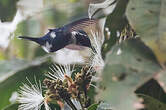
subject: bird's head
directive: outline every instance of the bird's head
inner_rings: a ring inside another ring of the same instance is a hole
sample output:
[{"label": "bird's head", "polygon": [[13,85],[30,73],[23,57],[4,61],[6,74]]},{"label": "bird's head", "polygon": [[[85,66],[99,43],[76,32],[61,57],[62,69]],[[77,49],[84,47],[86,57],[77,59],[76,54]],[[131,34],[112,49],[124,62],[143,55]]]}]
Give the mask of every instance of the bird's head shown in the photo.
[{"label": "bird's head", "polygon": [[58,29],[49,29],[49,32],[47,33],[43,36],[38,38],[29,37],[25,36],[20,36],[17,38],[25,39],[35,42],[41,46],[45,51],[49,53],[50,52],[54,52],[66,46],[68,42],[69,38],[65,36],[63,30],[60,28],[56,28]]}]

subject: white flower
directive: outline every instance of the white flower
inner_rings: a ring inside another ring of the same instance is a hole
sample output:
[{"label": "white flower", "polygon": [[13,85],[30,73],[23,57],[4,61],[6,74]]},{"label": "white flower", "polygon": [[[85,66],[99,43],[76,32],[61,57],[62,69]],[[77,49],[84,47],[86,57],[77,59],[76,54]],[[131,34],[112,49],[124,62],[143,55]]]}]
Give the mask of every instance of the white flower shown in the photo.
[{"label": "white flower", "polygon": [[[78,110],[82,110],[82,109],[81,105],[79,101],[76,100],[78,99],[72,98],[71,99],[71,100],[74,105],[77,109]],[[71,110],[72,110],[72,109],[71,108]]]},{"label": "white flower", "polygon": [[[82,108],[80,102],[76,100],[78,99],[74,98],[71,98],[72,103],[73,103],[77,110],[82,110]],[[66,102],[63,110],[72,110],[72,109]]]},{"label": "white flower", "polygon": [[11,103],[15,103],[18,97],[18,93],[16,91],[14,92],[13,92],[9,100]]},{"label": "white flower", "polygon": [[[43,96],[42,93],[41,84],[39,81],[39,86],[37,83],[33,84],[28,80],[28,81],[30,85],[25,84],[24,83],[22,87],[20,87],[20,89],[18,93],[19,93],[19,96],[17,100],[20,104],[18,108],[18,110],[40,110],[40,109],[43,104],[45,105],[45,109],[48,110],[49,110],[49,108],[47,102]],[[35,81],[36,83],[36,80]]]},{"label": "white flower", "polygon": [[99,72],[103,69],[104,65],[104,60],[102,59],[101,48],[104,41],[104,36],[99,36],[99,32],[95,32],[91,31],[92,37],[91,39],[92,45],[94,48],[96,52],[91,53],[93,54],[93,57],[91,58],[90,65],[95,68],[95,70],[99,71]]},{"label": "white flower", "polygon": [[63,65],[65,66],[59,65],[60,66],[56,65],[52,65],[50,68],[51,71],[47,73],[49,74],[46,74],[46,76],[54,80],[59,79],[63,81],[64,80],[66,75],[69,77],[71,77],[71,75],[74,70],[74,65],[72,69],[71,69],[70,65]]}]

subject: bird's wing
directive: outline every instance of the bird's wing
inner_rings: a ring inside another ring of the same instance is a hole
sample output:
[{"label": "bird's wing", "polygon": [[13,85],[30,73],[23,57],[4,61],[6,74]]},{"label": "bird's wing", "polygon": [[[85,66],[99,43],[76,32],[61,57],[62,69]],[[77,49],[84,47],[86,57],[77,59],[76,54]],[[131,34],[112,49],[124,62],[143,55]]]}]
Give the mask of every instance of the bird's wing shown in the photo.
[{"label": "bird's wing", "polygon": [[91,44],[90,40],[88,36],[84,31],[80,30],[81,31],[72,31],[71,33],[73,38],[72,41],[73,41],[72,44],[66,46],[66,48],[72,49],[75,50],[80,50],[85,49],[82,47],[87,47],[91,48]]},{"label": "bird's wing", "polygon": [[64,26],[67,27],[68,32],[77,31],[78,30],[82,30],[86,32],[86,33],[90,33],[87,31],[90,31],[92,29],[93,31],[93,29],[98,27],[98,20],[96,19],[83,18],[83,19],[78,20]]},{"label": "bird's wing", "polygon": [[[93,41],[94,38],[93,37],[94,37],[92,34],[92,32],[98,32],[99,33],[99,36],[95,36],[95,37],[101,37],[100,33],[101,34],[101,30],[99,25],[99,20],[98,19],[89,19],[89,18],[83,18],[83,19],[78,20],[64,26],[67,33],[71,33],[71,35],[73,35],[73,32],[75,33],[76,31],[78,34],[77,34],[77,41],[78,41],[78,39],[80,39],[79,41],[80,41],[80,45],[79,46],[84,46],[85,45],[86,47],[91,47],[91,41],[93,42],[95,42]],[[69,46],[70,47],[70,49],[74,49],[73,46]],[[99,40],[102,38],[99,38]],[[89,39],[92,39],[92,40]],[[89,40],[90,40],[90,43]],[[84,33],[84,32],[86,32]],[[88,44],[90,44],[88,45]],[[96,39],[96,38],[95,39]],[[98,38],[97,38],[98,39]],[[88,42],[87,41],[88,41]],[[85,44],[84,44],[85,43]]]},{"label": "bird's wing", "polygon": [[65,47],[65,48],[73,50],[82,50],[86,48],[83,46],[79,46],[75,44],[70,44],[66,46]]}]

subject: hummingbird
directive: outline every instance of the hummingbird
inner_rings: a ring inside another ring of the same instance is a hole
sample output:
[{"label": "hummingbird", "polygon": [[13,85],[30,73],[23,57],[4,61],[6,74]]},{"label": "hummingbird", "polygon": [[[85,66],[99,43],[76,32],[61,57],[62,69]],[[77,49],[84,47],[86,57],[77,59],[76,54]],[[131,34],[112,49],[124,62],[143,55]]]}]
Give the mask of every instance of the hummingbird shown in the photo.
[{"label": "hummingbird", "polygon": [[94,50],[94,48],[93,48],[89,37],[87,33],[84,29],[90,27],[92,25],[97,24],[97,19],[94,19],[85,18],[78,20],[63,26],[58,28],[52,29],[47,29],[49,30],[44,36],[36,38],[32,37],[22,36],[17,37],[20,38],[32,41],[40,45],[47,53],[54,52],[55,52],[63,48],[66,48],[76,50],[80,50],[84,48],[84,47],[88,47]]}]

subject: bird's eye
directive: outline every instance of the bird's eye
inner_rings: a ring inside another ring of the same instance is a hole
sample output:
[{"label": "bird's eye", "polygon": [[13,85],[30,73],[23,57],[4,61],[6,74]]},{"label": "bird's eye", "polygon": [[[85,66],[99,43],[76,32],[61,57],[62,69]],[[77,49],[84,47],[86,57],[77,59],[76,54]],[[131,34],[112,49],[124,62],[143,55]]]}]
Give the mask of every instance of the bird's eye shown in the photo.
[{"label": "bird's eye", "polygon": [[56,33],[55,32],[51,32],[50,35],[50,37],[55,38],[56,37]]}]

